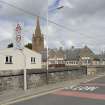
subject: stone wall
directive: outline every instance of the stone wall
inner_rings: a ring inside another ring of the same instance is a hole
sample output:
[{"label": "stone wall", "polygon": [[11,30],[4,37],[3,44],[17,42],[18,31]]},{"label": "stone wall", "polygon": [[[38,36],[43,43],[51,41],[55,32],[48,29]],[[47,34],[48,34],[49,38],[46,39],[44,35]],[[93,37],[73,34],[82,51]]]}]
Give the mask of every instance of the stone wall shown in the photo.
[{"label": "stone wall", "polygon": [[0,77],[0,91],[11,89],[14,89],[23,88],[23,76],[8,76],[6,77]]},{"label": "stone wall", "polygon": [[66,71],[62,71],[58,72],[60,71],[54,72],[50,72],[48,76],[49,82],[50,83],[62,82],[63,81],[72,80],[77,78],[81,78],[82,76],[87,75],[83,73],[82,70],[68,70]]},{"label": "stone wall", "polygon": [[42,86],[46,84],[46,74],[44,73],[42,74],[33,74],[27,75],[27,83],[28,89],[32,88],[36,88],[40,86]]},{"label": "stone wall", "polygon": [[[47,76],[47,73],[45,69],[41,70],[27,70],[27,85],[28,89],[40,87],[39,86],[47,85],[45,84],[48,83],[50,84],[64,81],[71,80],[78,78],[80,78],[87,75],[88,74],[89,76],[89,71],[91,75],[94,71],[94,74],[97,74],[105,72],[105,67],[103,66],[98,66],[96,67],[90,66],[86,67],[81,67],[61,68],[53,69],[49,69],[48,74]],[[24,85],[23,80],[24,82],[23,78],[24,76],[23,74],[23,70],[19,70],[15,71],[10,70],[8,71],[0,71],[0,94],[4,91],[8,90],[23,89]]]},{"label": "stone wall", "polygon": [[[46,85],[47,81],[48,78],[48,82],[49,84],[52,83],[60,82],[73,79],[77,78],[81,78],[82,76],[86,75],[86,69],[84,68],[81,69],[81,68],[78,69],[55,69],[57,70],[53,69],[49,70],[48,76],[47,77],[46,73],[47,75],[46,70],[27,70],[27,83],[28,89],[35,88],[39,87],[40,86]],[[23,77],[24,77],[23,73],[23,70],[12,71],[12,70],[10,71],[0,71],[0,92],[2,92],[7,90],[11,90],[20,89],[18,88],[23,89],[24,85],[23,80],[24,82]]]},{"label": "stone wall", "polygon": [[87,66],[87,75],[92,76],[96,75],[97,74],[104,73],[105,71],[105,66],[95,66],[89,65],[91,66]]}]

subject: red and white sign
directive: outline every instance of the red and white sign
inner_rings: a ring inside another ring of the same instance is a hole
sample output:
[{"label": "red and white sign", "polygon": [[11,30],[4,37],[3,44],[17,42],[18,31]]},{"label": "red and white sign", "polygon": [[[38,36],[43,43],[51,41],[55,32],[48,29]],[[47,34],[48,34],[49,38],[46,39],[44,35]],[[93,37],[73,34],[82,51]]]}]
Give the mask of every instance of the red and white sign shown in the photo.
[{"label": "red and white sign", "polygon": [[18,42],[18,44],[21,40],[21,35],[17,35],[16,38],[16,42]]},{"label": "red and white sign", "polygon": [[23,42],[22,38],[23,40],[22,33],[22,28],[20,24],[17,24],[15,30],[15,48],[19,49],[23,49],[24,47]]},{"label": "red and white sign", "polygon": [[22,28],[21,27],[18,23],[16,27],[16,32],[19,33],[21,33]]}]

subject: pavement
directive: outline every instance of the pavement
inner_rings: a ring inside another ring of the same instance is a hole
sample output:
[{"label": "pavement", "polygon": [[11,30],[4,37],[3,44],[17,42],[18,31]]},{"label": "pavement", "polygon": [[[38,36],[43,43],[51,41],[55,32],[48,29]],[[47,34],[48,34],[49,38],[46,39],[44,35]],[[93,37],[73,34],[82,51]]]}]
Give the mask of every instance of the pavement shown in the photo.
[{"label": "pavement", "polygon": [[[80,85],[78,84],[82,84],[82,86],[85,86],[85,82],[86,83],[93,80],[98,79],[105,76],[105,74],[101,74],[99,75],[98,75],[94,77],[84,77],[80,79],[78,79],[67,81],[61,82],[59,83],[46,85],[35,89],[27,90],[27,92],[26,92],[22,90],[17,90],[6,92],[2,95],[0,95],[0,105],[13,105],[11,104],[15,105],[40,105],[44,104],[42,105],[51,105],[51,103],[49,104],[45,103],[49,100],[54,99],[56,99],[52,101],[56,102],[55,101],[57,98],[57,100],[61,97],[63,97],[64,99],[62,100],[66,99],[64,97],[66,96],[60,95],[58,94],[63,92],[63,91],[65,92],[71,91],[69,92],[73,91],[74,88],[77,88],[77,90],[81,88],[82,88],[84,87],[75,87]],[[40,97],[44,97],[42,99],[42,101],[38,99],[40,99]],[[24,103],[26,104],[23,104],[23,103],[28,101],[28,104]],[[48,99],[47,101],[43,99],[47,98],[45,99],[49,98]],[[61,103],[59,104],[62,105],[64,105],[62,101],[62,104]],[[84,89],[83,89],[83,91],[87,91]],[[57,104],[54,105],[59,105],[58,102]],[[90,87],[86,87],[84,88],[89,88]],[[74,94],[78,94],[76,93],[71,93]],[[73,104],[71,105],[75,105],[77,104]],[[41,101],[42,103],[42,104],[40,103]],[[66,94],[68,93],[64,93]],[[97,89],[97,86],[96,87]],[[52,99],[49,99],[50,98]],[[74,98],[73,99],[74,101]],[[39,101],[39,104],[38,103]]]}]

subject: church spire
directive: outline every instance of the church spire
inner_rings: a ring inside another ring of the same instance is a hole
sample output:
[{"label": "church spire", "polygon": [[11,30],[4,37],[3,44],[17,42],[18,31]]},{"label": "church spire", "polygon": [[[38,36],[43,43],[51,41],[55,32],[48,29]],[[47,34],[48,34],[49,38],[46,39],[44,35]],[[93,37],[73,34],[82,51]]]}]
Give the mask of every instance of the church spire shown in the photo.
[{"label": "church spire", "polygon": [[39,16],[37,16],[36,26],[35,35],[37,36],[41,36],[41,31],[40,27]]},{"label": "church spire", "polygon": [[41,53],[41,52],[44,48],[44,37],[42,33],[41,32],[39,18],[39,16],[37,16],[36,27],[35,31],[32,38],[32,50],[37,52]]}]

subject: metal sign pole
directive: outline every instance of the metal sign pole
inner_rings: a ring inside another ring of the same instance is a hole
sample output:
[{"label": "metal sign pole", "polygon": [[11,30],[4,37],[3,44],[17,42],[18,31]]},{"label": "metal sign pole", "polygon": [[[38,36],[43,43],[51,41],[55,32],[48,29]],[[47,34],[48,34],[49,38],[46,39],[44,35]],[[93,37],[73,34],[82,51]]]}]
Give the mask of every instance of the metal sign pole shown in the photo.
[{"label": "metal sign pole", "polygon": [[24,70],[23,68],[24,72],[24,91],[27,91],[27,76],[26,63],[26,57],[22,49],[22,53],[24,58]]},{"label": "metal sign pole", "polygon": [[20,24],[17,24],[16,28],[15,29],[16,36],[15,39],[15,48],[21,51],[21,52],[23,56],[23,61],[24,65],[23,69],[24,77],[24,91],[27,91],[27,77],[26,64],[26,57],[24,53],[24,49],[23,51],[24,47],[24,45],[22,39],[23,38],[22,35],[22,28]]},{"label": "metal sign pole", "polygon": [[24,69],[24,91],[27,91],[27,77],[26,66]]}]

